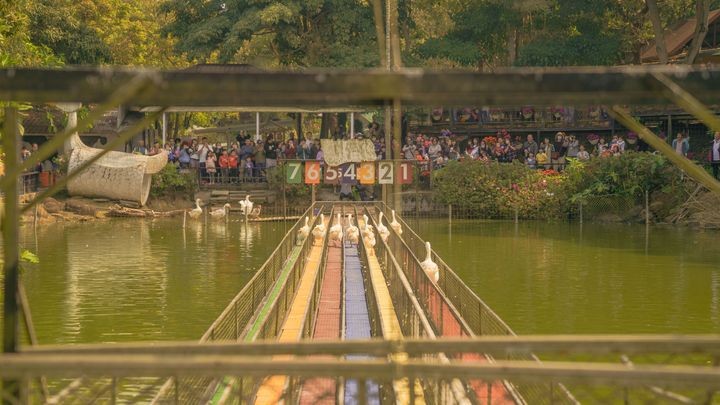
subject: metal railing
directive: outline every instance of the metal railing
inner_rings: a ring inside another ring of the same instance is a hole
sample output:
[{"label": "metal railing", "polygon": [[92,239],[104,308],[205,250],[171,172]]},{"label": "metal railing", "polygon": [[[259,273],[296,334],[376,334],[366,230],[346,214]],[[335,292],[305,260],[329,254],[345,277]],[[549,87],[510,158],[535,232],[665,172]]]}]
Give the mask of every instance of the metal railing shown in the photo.
[{"label": "metal railing", "polygon": [[[247,327],[255,317],[264,316],[260,330],[251,338],[270,338],[276,336],[287,309],[289,299],[296,285],[307,255],[312,238],[308,237],[304,242],[300,253],[295,261],[287,279],[283,283],[280,293],[271,305],[271,311],[266,314],[258,314],[256,311],[274,285],[296,245],[296,232],[305,222],[297,221],[264,263],[251,279],[231,301],[200,339],[200,343],[231,340],[236,341],[244,338],[249,331]],[[201,401],[214,393],[214,389],[204,389],[200,387],[213,387],[218,383],[207,379],[181,378],[177,377],[164,383],[154,399],[154,403],[163,403],[174,397],[183,402]],[[302,215],[313,218],[313,225],[320,216],[312,217],[312,208],[308,208]],[[283,308],[282,313],[277,308]],[[247,381],[243,386],[248,386]]]},{"label": "metal railing", "polygon": [[[454,271],[433,251],[431,257],[438,266],[440,272],[438,283],[434,283],[421,267],[419,258],[426,252],[425,242],[397,215],[396,220],[401,224],[403,232],[402,236],[397,234],[393,228],[388,225],[391,235],[387,245],[393,255],[401,258],[402,264],[400,268],[411,281],[415,291],[439,336],[462,336],[503,335],[516,336],[511,328],[460,279]],[[564,386],[553,383],[545,384],[528,384],[516,387],[505,381],[505,387],[517,402],[540,403],[576,403],[574,397]],[[540,361],[534,354],[510,357],[506,359],[530,361]],[[383,211],[386,218],[391,218],[389,208],[382,203],[378,203],[378,208]],[[491,395],[492,384],[487,384],[489,395]],[[488,356],[488,360],[494,361],[494,357]],[[471,358],[478,357],[475,353]]]}]

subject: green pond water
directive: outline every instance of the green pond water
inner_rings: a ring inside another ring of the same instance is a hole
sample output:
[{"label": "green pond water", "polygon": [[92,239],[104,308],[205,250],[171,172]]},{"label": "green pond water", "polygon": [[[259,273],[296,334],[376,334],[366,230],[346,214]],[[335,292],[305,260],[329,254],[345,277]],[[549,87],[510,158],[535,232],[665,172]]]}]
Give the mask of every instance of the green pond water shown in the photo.
[{"label": "green pond water", "polygon": [[[720,333],[720,233],[678,229],[650,228],[648,235],[644,226],[528,222],[517,225],[511,222],[454,221],[451,229],[446,220],[426,220],[409,223],[431,242],[439,254],[517,333],[628,333],[632,332],[691,333]],[[179,219],[145,220],[134,219],[51,226],[22,230],[22,246],[38,253],[41,264],[28,266],[24,278],[40,343],[112,342],[136,340],[198,339],[214,319],[267,258],[291,224],[287,223],[209,223],[189,222],[184,233]]]}]

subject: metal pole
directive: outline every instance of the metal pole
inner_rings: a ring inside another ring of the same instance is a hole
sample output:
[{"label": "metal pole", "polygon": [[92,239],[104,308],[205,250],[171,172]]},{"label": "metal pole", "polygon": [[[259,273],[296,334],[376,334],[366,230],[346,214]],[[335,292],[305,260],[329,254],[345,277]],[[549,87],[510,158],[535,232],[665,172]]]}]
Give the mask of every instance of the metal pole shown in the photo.
[{"label": "metal pole", "polygon": [[649,207],[649,194],[648,190],[645,190],[645,220],[646,226],[649,226],[650,222]]},{"label": "metal pole", "polygon": [[[13,176],[2,189],[4,196],[4,213],[2,223],[2,229],[4,260],[3,270],[4,274],[3,353],[16,353],[19,348],[20,327],[19,320],[20,312],[19,299],[19,217],[18,194],[18,176]],[[13,107],[5,107],[5,114],[4,131],[2,142],[4,150],[6,167],[17,167],[19,153],[18,132],[18,110]],[[19,398],[19,380],[4,380],[2,389],[12,398]]]},{"label": "metal pole", "polygon": [[[260,113],[258,112],[256,112],[256,132],[255,139],[256,141],[260,140]],[[298,137],[300,136],[298,133]]]},{"label": "metal pole", "polygon": [[354,112],[351,112],[350,115],[350,139],[354,139],[355,135],[354,120]]},{"label": "metal pole", "polygon": [[167,135],[167,113],[163,113],[162,116],[162,144],[163,148],[165,147]]},{"label": "metal pole", "polygon": [[452,206],[450,203],[448,206],[448,217],[449,225],[452,225]]}]

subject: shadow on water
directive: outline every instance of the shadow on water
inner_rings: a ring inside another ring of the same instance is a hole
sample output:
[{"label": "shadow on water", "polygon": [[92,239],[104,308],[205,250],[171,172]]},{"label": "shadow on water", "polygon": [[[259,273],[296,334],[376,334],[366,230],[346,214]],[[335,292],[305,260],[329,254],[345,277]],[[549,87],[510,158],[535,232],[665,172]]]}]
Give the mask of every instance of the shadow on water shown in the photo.
[{"label": "shadow on water", "polygon": [[720,330],[720,249],[717,245],[718,232],[699,232],[688,229],[650,227],[647,234],[645,225],[616,225],[552,223],[547,222],[459,221],[454,219],[451,230],[446,220],[425,220],[410,222],[461,277],[519,333],[629,333],[633,332],[716,333]]}]

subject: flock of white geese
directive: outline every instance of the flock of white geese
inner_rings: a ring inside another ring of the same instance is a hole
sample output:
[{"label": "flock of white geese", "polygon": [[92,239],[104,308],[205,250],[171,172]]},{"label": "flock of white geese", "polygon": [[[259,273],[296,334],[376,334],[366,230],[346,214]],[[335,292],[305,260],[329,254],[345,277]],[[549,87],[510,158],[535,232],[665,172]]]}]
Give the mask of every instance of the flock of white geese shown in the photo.
[{"label": "flock of white geese", "polygon": [[[229,210],[231,206],[228,202],[220,208],[215,209],[208,212],[212,219],[222,219],[228,216]],[[238,202],[241,208],[241,213],[247,217],[249,215],[253,212],[254,203],[250,200],[250,196],[246,195],[245,199]],[[195,208],[186,212],[191,219],[200,219],[204,211],[201,205],[202,202],[199,198],[195,200]]]},{"label": "flock of white geese", "polygon": [[[321,213],[319,222],[311,231],[309,223],[310,219],[307,215],[304,219],[304,225],[298,229],[296,236],[297,245],[301,245],[312,233],[314,245],[320,245],[327,231],[329,240],[337,246],[341,246],[344,237],[348,239],[351,243],[357,244],[362,236],[363,242],[372,248],[376,245],[375,233],[371,224],[370,226],[367,215],[363,215],[363,222],[360,228],[353,224],[353,214],[347,214],[347,225],[344,230],[341,221],[342,215],[338,213],[334,224],[330,227],[328,232],[325,222],[325,216]],[[422,269],[436,284],[439,280],[439,267],[432,259],[432,251],[430,242],[425,242],[426,252],[426,256],[424,261],[420,263]],[[390,235],[390,231],[383,223],[384,214],[380,212],[377,227],[377,232],[383,241],[386,243]],[[396,219],[394,210],[392,210],[392,220],[389,224],[398,237],[401,237],[403,232],[402,226]]]}]

